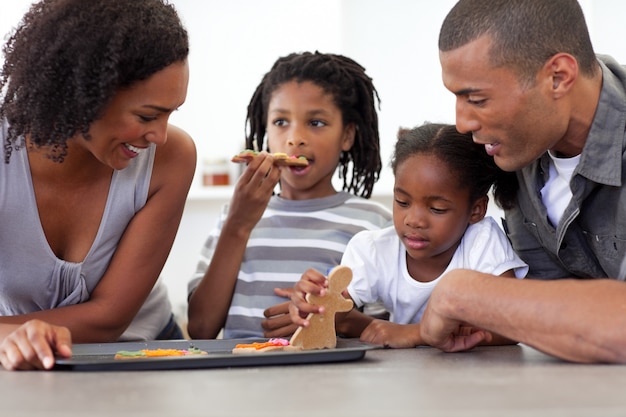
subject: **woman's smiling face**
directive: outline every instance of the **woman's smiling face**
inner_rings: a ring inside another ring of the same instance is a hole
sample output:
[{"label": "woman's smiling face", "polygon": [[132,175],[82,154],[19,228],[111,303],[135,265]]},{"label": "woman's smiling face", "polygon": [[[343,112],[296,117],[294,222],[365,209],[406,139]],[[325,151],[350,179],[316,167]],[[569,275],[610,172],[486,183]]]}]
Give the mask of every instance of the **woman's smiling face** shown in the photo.
[{"label": "woman's smiling face", "polygon": [[166,142],[169,116],[185,102],[189,77],[189,69],[186,61],[172,64],[143,81],[138,82],[129,88],[118,91],[107,106],[101,118],[93,122],[89,131],[90,139],[85,141],[82,137],[68,141],[70,158],[74,151],[81,147],[102,163],[117,170],[126,168],[131,160],[151,144],[161,145]]}]

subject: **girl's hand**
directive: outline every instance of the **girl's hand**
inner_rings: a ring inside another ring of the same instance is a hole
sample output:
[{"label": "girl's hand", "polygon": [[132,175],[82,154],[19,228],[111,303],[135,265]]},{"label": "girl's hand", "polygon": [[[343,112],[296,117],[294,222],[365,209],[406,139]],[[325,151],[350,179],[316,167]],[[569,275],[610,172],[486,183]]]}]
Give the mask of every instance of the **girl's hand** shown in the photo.
[{"label": "girl's hand", "polygon": [[380,345],[393,348],[411,348],[423,344],[420,334],[419,324],[414,324],[402,325],[383,320],[375,319],[362,332],[360,338],[362,342]]},{"label": "girl's hand", "polygon": [[310,294],[322,296],[326,294],[328,283],[326,276],[313,269],[309,269],[303,274],[301,278],[294,286],[293,292],[291,296],[291,302],[289,306],[289,311],[292,322],[298,326],[308,327],[309,323],[306,318],[310,313],[323,314],[324,310],[323,306],[318,306],[307,302],[306,295]]},{"label": "girl's hand", "polygon": [[71,357],[71,337],[69,329],[65,327],[57,326],[38,320],[31,320],[26,322],[5,337],[0,344],[0,362],[6,369],[11,370],[50,369],[54,366],[55,353],[61,357]]}]

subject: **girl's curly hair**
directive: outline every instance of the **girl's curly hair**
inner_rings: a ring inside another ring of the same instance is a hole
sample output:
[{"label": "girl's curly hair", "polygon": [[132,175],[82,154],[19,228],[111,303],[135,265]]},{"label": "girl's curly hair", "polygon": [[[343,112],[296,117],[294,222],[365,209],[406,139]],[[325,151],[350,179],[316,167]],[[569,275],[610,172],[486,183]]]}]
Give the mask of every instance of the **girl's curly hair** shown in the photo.
[{"label": "girl's curly hair", "polygon": [[173,63],[186,60],[189,52],[188,36],[173,5],[164,0],[42,0],[30,8],[3,48],[4,62],[0,76],[0,120],[8,120],[8,135],[4,144],[5,162],[9,161],[12,151],[24,145],[24,135],[28,134],[30,143],[38,147],[46,147],[50,158],[61,163],[67,153],[67,139],[81,133],[87,140],[90,124],[99,118],[116,92],[150,76]]},{"label": "girl's curly hair", "polygon": [[445,163],[450,171],[454,173],[458,179],[460,186],[469,189],[472,202],[487,194],[493,186],[493,193],[497,205],[506,210],[515,206],[518,187],[516,173],[503,171],[496,164],[493,158],[486,153],[484,146],[474,143],[471,133],[462,134],[457,131],[455,125],[429,123],[410,129],[400,128],[391,164],[392,169],[395,175],[398,166],[412,156],[419,154],[433,155]]}]

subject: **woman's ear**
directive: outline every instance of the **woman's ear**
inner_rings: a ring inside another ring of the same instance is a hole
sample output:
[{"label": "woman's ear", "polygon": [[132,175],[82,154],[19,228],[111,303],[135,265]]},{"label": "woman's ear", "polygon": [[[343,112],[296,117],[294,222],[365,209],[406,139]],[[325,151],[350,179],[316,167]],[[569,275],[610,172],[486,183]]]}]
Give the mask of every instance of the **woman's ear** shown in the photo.
[{"label": "woman's ear", "polygon": [[342,151],[346,152],[350,150],[354,144],[356,132],[356,127],[354,123],[350,123],[344,127],[342,141],[342,148],[341,146]]},{"label": "woman's ear", "polygon": [[486,194],[472,203],[471,211],[470,216],[469,223],[474,224],[478,222],[484,218],[486,214],[489,200],[489,198]]}]

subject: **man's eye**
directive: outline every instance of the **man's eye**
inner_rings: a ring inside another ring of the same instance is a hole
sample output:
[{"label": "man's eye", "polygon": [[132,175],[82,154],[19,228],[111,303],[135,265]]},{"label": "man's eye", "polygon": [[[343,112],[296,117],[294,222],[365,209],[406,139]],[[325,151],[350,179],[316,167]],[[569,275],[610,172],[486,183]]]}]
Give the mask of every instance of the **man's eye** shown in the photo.
[{"label": "man's eye", "polygon": [[486,101],[486,99],[475,100],[469,99],[468,98],[467,102],[473,105],[478,106],[482,106]]}]

